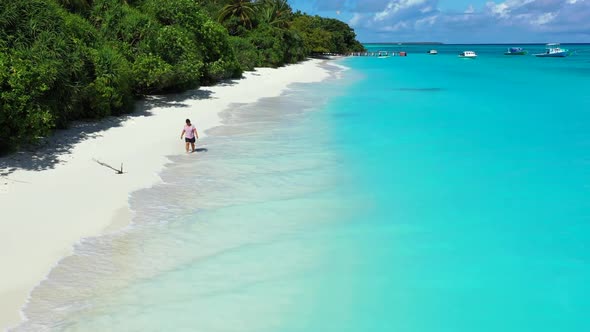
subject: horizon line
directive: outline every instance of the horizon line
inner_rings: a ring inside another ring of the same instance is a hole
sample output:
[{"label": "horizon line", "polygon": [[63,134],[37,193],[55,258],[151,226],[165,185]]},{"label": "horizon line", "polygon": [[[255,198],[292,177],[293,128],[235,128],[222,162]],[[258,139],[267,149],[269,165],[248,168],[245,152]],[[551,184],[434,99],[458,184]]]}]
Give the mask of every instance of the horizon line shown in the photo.
[{"label": "horizon line", "polygon": [[[460,43],[455,43],[433,42],[361,42],[361,44],[400,44],[405,45],[403,44],[426,45],[459,45],[511,45],[515,44],[524,45],[542,45],[551,44],[548,42],[514,42],[508,43],[502,42],[492,43],[494,42],[488,43],[466,43],[468,42]],[[580,45],[590,45],[590,42],[559,42],[559,44]]]}]

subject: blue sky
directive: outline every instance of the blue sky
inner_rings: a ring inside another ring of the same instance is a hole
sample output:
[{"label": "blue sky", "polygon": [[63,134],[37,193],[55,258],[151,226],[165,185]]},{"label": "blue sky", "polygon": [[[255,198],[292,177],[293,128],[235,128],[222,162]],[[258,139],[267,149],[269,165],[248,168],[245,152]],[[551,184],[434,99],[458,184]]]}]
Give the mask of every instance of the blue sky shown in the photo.
[{"label": "blue sky", "polygon": [[292,7],[308,13],[337,18],[350,24],[356,31],[361,42],[435,41],[449,43],[502,43],[535,42],[541,43],[552,42],[590,42],[590,0],[290,0]]}]

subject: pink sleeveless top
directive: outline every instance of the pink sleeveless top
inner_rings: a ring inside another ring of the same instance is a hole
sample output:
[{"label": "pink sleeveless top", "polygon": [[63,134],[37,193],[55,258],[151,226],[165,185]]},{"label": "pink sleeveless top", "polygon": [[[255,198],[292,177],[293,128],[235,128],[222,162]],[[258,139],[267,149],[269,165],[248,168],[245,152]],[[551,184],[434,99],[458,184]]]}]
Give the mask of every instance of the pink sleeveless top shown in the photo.
[{"label": "pink sleeveless top", "polygon": [[194,134],[194,126],[190,125],[192,126],[185,125],[184,129],[185,133],[185,137],[189,139],[191,139],[195,137]]}]

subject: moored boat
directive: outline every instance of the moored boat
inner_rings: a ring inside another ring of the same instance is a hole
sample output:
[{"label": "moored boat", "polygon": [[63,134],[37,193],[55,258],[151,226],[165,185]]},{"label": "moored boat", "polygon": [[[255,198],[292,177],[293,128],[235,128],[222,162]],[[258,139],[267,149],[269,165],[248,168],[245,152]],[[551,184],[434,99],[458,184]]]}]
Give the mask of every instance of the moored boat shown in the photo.
[{"label": "moored boat", "polygon": [[526,55],[528,52],[522,48],[518,47],[511,47],[503,54],[506,55]]},{"label": "moored boat", "polygon": [[560,44],[558,43],[552,43],[546,45],[546,52],[537,54],[534,55],[537,57],[565,57],[569,56],[571,52],[567,49],[560,48]]},{"label": "moored boat", "polygon": [[475,52],[471,51],[464,51],[460,53],[459,52],[459,57],[461,58],[474,59],[478,56],[477,55]]},{"label": "moored boat", "polygon": [[435,55],[438,54],[438,51],[433,49],[434,50],[429,50],[427,53],[431,55]]}]

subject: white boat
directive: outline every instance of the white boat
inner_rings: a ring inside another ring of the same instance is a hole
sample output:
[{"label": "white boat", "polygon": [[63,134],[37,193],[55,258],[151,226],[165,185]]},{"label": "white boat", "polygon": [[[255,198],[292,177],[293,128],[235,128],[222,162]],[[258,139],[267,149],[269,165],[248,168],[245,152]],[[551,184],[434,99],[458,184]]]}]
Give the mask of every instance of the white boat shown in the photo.
[{"label": "white boat", "polygon": [[512,48],[508,48],[508,50],[503,54],[506,55],[526,55],[528,52],[522,48],[520,47],[510,47]]},{"label": "white boat", "polygon": [[429,50],[427,53],[431,55],[435,55],[438,54],[437,50],[436,50],[432,49],[434,50]]},{"label": "white boat", "polygon": [[390,56],[389,57],[389,52],[387,51],[379,51],[378,54],[378,58],[389,58]]},{"label": "white boat", "polygon": [[478,56],[477,55],[475,52],[471,51],[464,51],[459,54],[460,59],[461,58],[465,58],[474,59]]},{"label": "white boat", "polygon": [[567,49],[563,49],[559,47],[561,45],[558,43],[552,43],[546,45],[546,52],[544,53],[535,54],[536,57],[565,57],[569,56],[571,52]]}]

